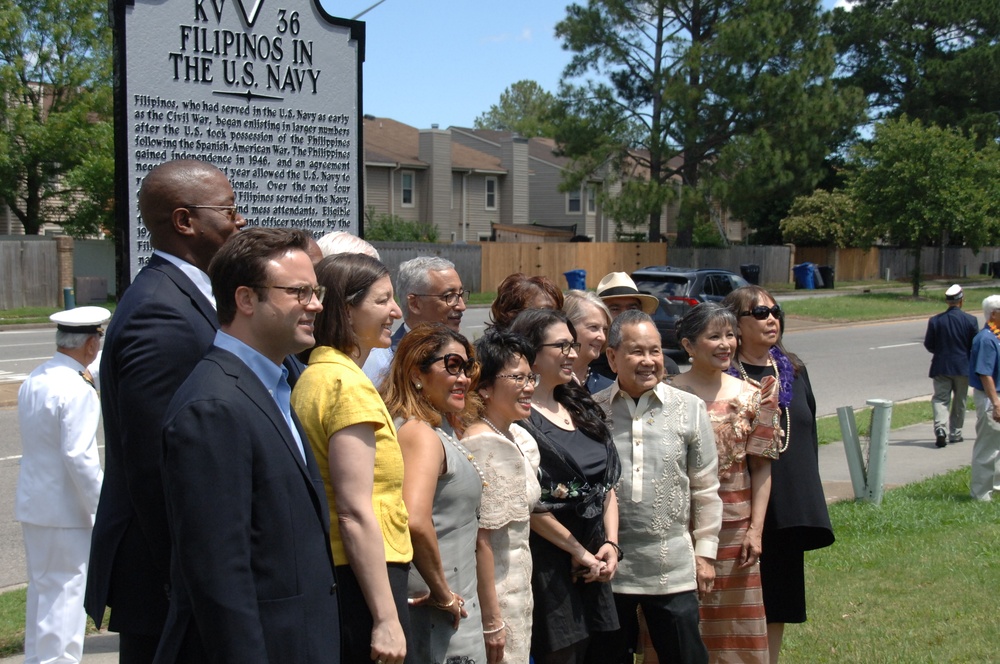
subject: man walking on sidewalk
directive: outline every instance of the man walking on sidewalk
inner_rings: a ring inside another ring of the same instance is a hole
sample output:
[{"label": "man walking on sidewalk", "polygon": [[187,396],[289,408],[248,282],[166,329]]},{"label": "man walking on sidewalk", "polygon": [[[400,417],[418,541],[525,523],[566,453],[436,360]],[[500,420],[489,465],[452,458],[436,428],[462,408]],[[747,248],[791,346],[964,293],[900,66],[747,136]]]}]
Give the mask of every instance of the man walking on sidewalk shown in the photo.
[{"label": "man walking on sidewalk", "polygon": [[976,439],[973,449],[971,467],[971,495],[975,500],[990,501],[992,493],[1000,491],[1000,397],[997,392],[997,385],[1000,380],[1000,295],[991,295],[982,302],[986,325],[975,337],[971,354],[969,374],[970,383],[974,388],[973,396],[977,414]]},{"label": "man walking on sidewalk", "polygon": [[925,348],[933,354],[929,375],[933,381],[932,405],[936,446],[942,449],[949,442],[961,442],[965,417],[969,380],[968,373],[969,359],[973,340],[979,330],[975,317],[961,310],[964,298],[963,289],[956,283],[945,291],[945,299],[948,306],[945,312],[935,315],[929,320],[924,341]]}]

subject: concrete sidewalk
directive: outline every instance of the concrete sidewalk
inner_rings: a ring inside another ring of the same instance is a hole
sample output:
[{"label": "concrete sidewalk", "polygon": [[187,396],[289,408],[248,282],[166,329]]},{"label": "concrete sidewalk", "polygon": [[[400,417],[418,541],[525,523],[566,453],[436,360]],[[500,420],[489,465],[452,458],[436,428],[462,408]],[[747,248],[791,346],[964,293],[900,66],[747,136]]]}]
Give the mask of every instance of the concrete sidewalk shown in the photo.
[{"label": "concrete sidewalk", "polygon": [[[884,480],[886,489],[923,480],[970,464],[975,433],[975,411],[970,409],[967,413],[963,434],[964,441],[941,448],[936,448],[932,424],[927,422],[890,431]],[[843,442],[838,441],[819,447],[819,465],[827,502],[855,498]]]},{"label": "concrete sidewalk", "polygon": [[[971,411],[967,414],[963,442],[949,445],[944,448],[935,447],[932,426],[929,422],[910,426],[890,432],[885,480],[887,489],[918,481],[968,465],[971,459],[971,450],[975,435],[975,412]],[[850,500],[855,498],[842,441],[821,446],[819,452],[820,471],[827,501]],[[89,664],[115,664],[118,660],[118,634],[103,632],[86,637],[83,661]],[[23,655],[1,658],[0,664],[5,664],[23,661]]]}]

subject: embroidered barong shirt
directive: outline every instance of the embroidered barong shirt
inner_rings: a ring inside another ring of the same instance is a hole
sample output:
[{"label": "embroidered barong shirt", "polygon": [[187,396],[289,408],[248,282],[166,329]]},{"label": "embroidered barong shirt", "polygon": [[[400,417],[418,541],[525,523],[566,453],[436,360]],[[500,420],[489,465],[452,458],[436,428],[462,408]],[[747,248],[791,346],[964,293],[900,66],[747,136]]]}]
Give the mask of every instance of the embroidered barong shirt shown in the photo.
[{"label": "embroidered barong shirt", "polygon": [[719,497],[718,458],[712,426],[704,402],[694,395],[661,383],[636,400],[620,389],[618,381],[594,396],[607,415],[622,465],[621,479],[616,487],[619,510],[619,544],[625,553],[612,584],[615,593],[657,595],[696,590],[695,554],[713,560],[716,556],[722,517],[722,503]]}]

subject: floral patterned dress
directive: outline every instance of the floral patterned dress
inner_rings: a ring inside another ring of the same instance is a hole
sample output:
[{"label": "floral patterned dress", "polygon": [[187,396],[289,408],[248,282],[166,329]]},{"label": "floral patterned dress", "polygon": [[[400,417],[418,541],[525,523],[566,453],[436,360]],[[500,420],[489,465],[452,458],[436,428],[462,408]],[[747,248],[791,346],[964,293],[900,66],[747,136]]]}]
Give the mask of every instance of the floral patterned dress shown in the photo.
[{"label": "floral patterned dress", "polygon": [[723,502],[723,522],[719,537],[719,547],[715,565],[716,577],[713,591],[701,604],[701,632],[712,662],[749,664],[768,661],[767,629],[760,580],[759,564],[740,570],[738,563],[741,546],[751,520],[751,481],[747,460],[748,454],[776,460],[781,436],[776,388],[770,398],[762,401],[761,390],[744,381],[739,394],[734,399],[707,402],[706,406],[712,421],[719,455],[720,496]]},{"label": "floral patterned dress", "polygon": [[479,527],[490,530],[494,559],[494,577],[502,618],[506,625],[506,643],[502,662],[506,664],[527,664],[529,660],[533,605],[531,587],[532,560],[529,546],[530,514],[540,496],[538,479],[539,451],[534,439],[523,429],[515,424],[510,427],[513,441],[490,431],[463,439],[462,443],[478,460],[487,484],[483,491]]}]

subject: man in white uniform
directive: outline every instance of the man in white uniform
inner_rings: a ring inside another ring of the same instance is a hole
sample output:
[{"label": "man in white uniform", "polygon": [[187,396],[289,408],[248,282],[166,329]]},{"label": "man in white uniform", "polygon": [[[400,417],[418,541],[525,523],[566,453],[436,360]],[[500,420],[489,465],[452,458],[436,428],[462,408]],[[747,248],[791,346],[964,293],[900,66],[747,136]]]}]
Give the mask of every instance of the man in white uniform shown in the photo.
[{"label": "man in white uniform", "polygon": [[83,602],[92,530],[103,478],[96,438],[101,411],[97,388],[88,367],[99,355],[103,325],[112,315],[102,307],[84,307],[52,314],[51,320],[57,324],[56,339],[57,352],[54,357],[34,370],[19,389],[18,410],[23,453],[16,493],[15,518],[22,523],[28,574],[25,639],[25,662],[79,662],[82,657],[86,618]]}]

